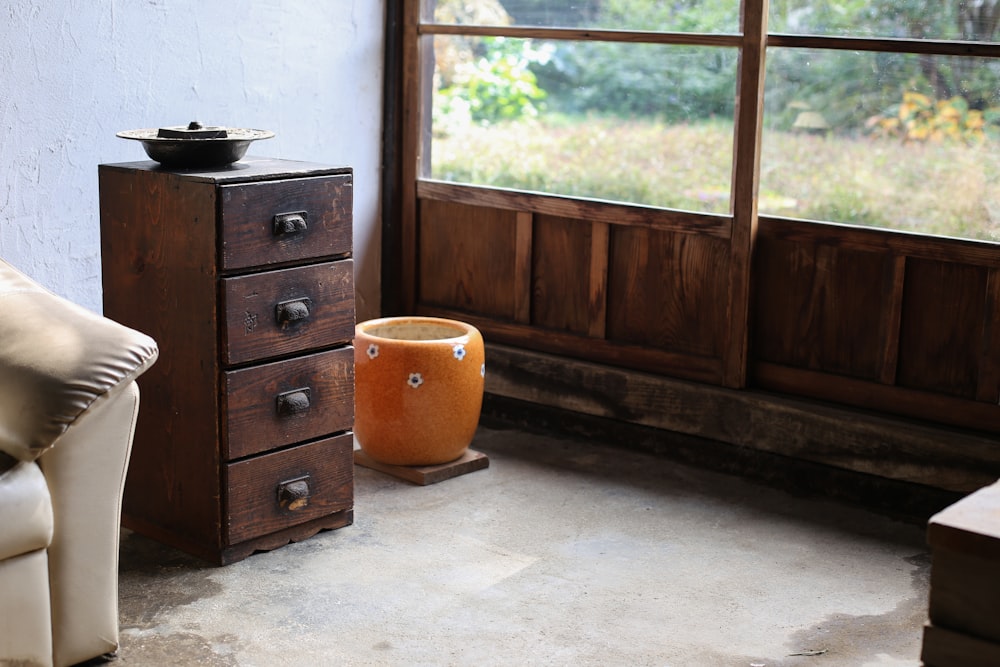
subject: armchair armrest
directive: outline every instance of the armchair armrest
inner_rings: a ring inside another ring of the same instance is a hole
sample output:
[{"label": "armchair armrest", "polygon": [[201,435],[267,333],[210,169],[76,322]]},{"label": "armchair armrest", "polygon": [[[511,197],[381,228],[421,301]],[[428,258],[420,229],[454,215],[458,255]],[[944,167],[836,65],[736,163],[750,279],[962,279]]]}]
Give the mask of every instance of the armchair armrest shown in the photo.
[{"label": "armchair armrest", "polygon": [[152,338],[85,309],[46,290],[0,259],[0,450],[21,461],[34,461],[46,450],[82,415],[118,388],[127,385],[147,369],[157,359],[158,347]]}]

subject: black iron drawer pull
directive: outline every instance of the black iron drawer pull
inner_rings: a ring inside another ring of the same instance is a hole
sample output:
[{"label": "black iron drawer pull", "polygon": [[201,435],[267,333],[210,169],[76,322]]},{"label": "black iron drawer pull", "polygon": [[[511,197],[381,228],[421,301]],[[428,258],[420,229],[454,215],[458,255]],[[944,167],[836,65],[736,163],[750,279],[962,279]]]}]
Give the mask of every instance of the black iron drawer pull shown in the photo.
[{"label": "black iron drawer pull", "polygon": [[290,324],[295,324],[300,322],[309,318],[311,302],[310,298],[302,298],[281,302],[276,305],[276,319],[279,325],[284,327]]},{"label": "black iron drawer pull", "polygon": [[279,483],[277,489],[277,500],[280,507],[285,510],[290,511],[294,511],[302,509],[308,506],[311,493],[308,482],[310,477],[306,475],[301,477]]},{"label": "black iron drawer pull", "polygon": [[309,410],[310,405],[311,388],[305,387],[281,393],[276,396],[276,405],[277,411],[280,416],[290,416],[303,413]]},{"label": "black iron drawer pull", "polygon": [[308,230],[308,214],[304,211],[281,213],[273,216],[273,234],[276,236],[295,234]]}]

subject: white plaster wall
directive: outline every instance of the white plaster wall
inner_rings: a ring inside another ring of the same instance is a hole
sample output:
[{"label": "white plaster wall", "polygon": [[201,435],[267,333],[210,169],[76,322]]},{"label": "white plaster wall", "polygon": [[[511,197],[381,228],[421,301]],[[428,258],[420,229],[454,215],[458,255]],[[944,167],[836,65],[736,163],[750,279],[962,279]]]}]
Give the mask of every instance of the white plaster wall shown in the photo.
[{"label": "white plaster wall", "polygon": [[196,119],[203,123],[274,130],[276,138],[253,144],[249,154],[352,166],[355,170],[355,244],[359,320],[379,314],[379,204],[384,0],[3,0],[0,15],[0,255],[54,291],[100,313],[102,304],[97,164],[147,159],[139,143],[114,137],[119,130],[183,124]]}]

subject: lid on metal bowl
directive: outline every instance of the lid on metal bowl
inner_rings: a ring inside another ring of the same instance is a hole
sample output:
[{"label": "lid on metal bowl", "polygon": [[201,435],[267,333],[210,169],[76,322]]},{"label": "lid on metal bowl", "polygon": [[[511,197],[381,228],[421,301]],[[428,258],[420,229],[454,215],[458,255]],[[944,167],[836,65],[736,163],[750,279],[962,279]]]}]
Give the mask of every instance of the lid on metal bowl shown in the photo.
[{"label": "lid on metal bowl", "polygon": [[228,133],[226,127],[216,126],[204,126],[198,121],[192,121],[186,126],[180,126],[164,127],[158,128],[157,137],[161,138],[180,139],[205,139],[228,138]]}]

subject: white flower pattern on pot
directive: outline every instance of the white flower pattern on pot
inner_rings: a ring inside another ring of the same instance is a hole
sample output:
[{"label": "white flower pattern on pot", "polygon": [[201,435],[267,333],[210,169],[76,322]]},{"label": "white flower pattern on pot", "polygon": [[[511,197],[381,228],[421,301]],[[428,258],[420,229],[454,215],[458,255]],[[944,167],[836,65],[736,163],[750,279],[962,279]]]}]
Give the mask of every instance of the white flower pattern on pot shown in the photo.
[{"label": "white flower pattern on pot", "polygon": [[463,360],[466,354],[465,346],[460,343],[454,345],[453,350],[453,354],[455,358],[459,361]]},{"label": "white flower pattern on pot", "polygon": [[422,385],[424,381],[420,373],[410,373],[407,383],[411,388],[417,389]]},{"label": "white flower pattern on pot", "polygon": [[369,358],[373,360],[379,356],[379,347],[377,344],[371,343],[367,349],[367,354]]}]

